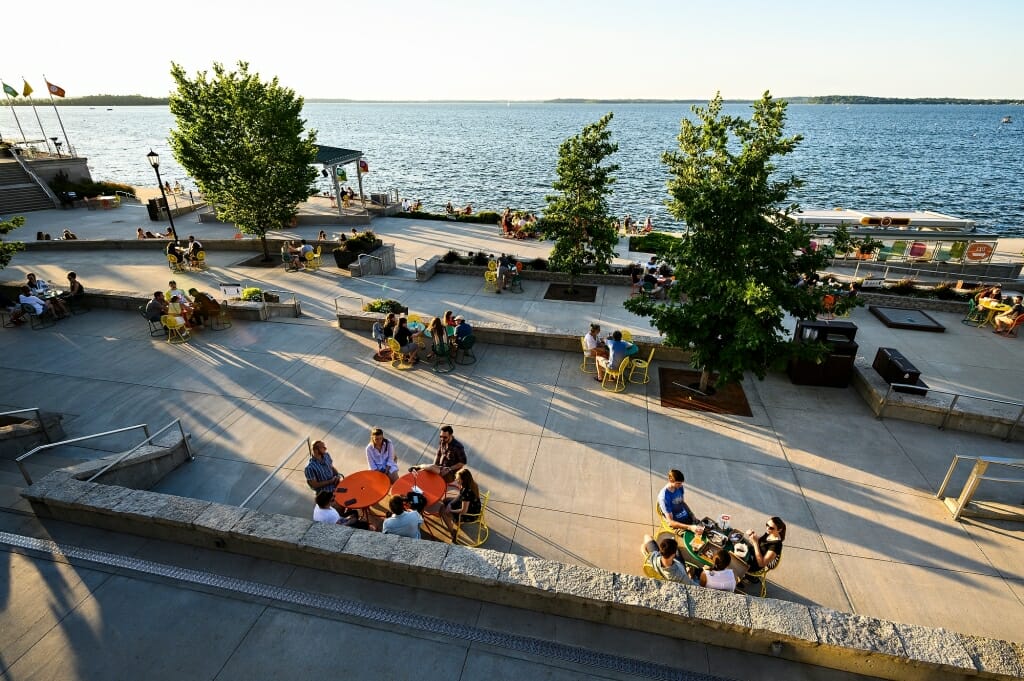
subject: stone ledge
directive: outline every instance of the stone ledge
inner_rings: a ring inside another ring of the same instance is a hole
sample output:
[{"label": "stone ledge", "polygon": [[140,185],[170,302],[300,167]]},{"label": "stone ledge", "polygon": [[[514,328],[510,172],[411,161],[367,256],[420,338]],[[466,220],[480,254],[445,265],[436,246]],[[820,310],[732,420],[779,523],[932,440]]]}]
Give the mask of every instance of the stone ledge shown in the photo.
[{"label": "stone ledge", "polygon": [[[22,492],[36,507],[45,506],[49,516],[85,525],[110,526],[139,535],[221,548],[243,555],[269,557],[290,564],[305,565],[477,599],[770,655],[810,664],[891,679],[965,678],[1018,678],[1024,665],[1024,652],[1019,644],[959,634],[941,629],[907,625],[816,607],[727,593],[534,558],[361,531],[197,500],[175,503],[169,495],[78,481],[63,471],[55,471]],[[175,513],[160,518],[162,508]]]}]

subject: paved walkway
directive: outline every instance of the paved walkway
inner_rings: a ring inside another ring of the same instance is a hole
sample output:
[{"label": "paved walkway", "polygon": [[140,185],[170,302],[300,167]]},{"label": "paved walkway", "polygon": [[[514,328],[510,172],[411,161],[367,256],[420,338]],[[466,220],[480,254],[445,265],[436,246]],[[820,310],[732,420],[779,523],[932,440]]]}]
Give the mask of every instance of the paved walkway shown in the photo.
[{"label": "paved walkway", "polygon": [[[513,245],[521,258],[546,255],[547,244],[501,241],[493,227],[378,218],[372,227],[397,248],[400,271],[394,276],[349,280],[328,267],[314,274],[237,268],[241,253],[210,253],[210,273],[177,275],[180,286],[214,289],[217,281],[238,281],[298,292],[306,317],[269,323],[239,323],[225,332],[203,332],[188,346],[175,347],[150,339],[137,315],[98,310],[37,333],[22,329],[0,332],[0,400],[2,408],[39,407],[64,413],[69,437],[145,421],[157,427],[181,415],[194,439],[198,460],[166,477],[159,490],[238,504],[302,437],[324,438],[342,471],[361,469],[369,426],[380,426],[395,440],[403,467],[430,459],[440,423],[452,423],[484,488],[493,492],[490,548],[638,574],[638,541],[655,523],[652,501],[669,467],[686,472],[689,502],[702,516],[730,512],[737,527],[760,528],[768,515],[780,515],[789,525],[784,564],[773,575],[768,595],[903,621],[1024,642],[1024,584],[1019,573],[1024,535],[1019,524],[979,521],[954,522],[934,495],[954,452],[1024,457],[1024,446],[893,420],[877,421],[853,390],[793,386],[783,373],[743,381],[753,418],[716,416],[661,407],[657,371],[651,383],[611,396],[578,370],[579,354],[482,345],[477,364],[442,377],[420,369],[400,373],[371,359],[373,342],[333,325],[334,297],[394,297],[427,314],[452,309],[478,320],[515,322],[538,328],[583,328],[590,320],[643,333],[650,326],[621,308],[625,287],[601,287],[595,305],[543,301],[540,285],[527,282],[524,295],[486,295],[475,278],[441,275],[422,285],[413,281],[413,259],[453,248],[494,252]],[[921,368],[928,382],[1019,401],[1024,380],[1024,343],[961,325],[956,315],[933,314],[949,329],[943,335],[889,330],[862,309],[851,318],[859,327],[860,354],[870,362],[877,346],[897,346]],[[169,274],[161,260],[144,251],[20,253],[2,277],[14,281],[30,270],[58,282],[73,268],[87,287],[142,291],[165,287]],[[29,215],[25,233],[71,228],[84,238],[118,238],[145,224],[144,208],[124,206],[111,212],[51,211]],[[303,456],[288,460],[282,476],[254,501],[263,510],[307,516],[311,500],[302,480]],[[178,234],[209,238],[232,233],[230,227],[181,220]],[[982,487],[984,496],[1019,504],[1020,488]],[[17,479],[6,461],[2,479],[9,502]],[[315,225],[289,234],[313,237]]]}]

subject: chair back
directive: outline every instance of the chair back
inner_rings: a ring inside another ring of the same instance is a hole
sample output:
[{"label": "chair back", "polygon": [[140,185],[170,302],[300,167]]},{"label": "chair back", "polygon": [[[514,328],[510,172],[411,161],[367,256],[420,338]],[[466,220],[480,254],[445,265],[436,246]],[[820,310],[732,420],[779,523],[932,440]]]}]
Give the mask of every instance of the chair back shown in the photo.
[{"label": "chair back", "polygon": [[205,251],[201,250],[196,253],[196,259],[201,263],[205,263],[206,258],[205,253]]},{"label": "chair back", "polygon": [[397,340],[391,337],[385,339],[387,345],[391,351],[394,357],[401,354],[401,347]]},{"label": "chair back", "polygon": [[410,313],[406,315],[407,323],[423,323],[422,317],[417,313]]},{"label": "chair back", "polygon": [[493,260],[489,260],[487,264],[487,270],[493,272],[497,270],[497,263]]},{"label": "chair back", "polygon": [[632,335],[630,331],[626,330],[621,330],[620,332],[623,340],[627,342],[632,342]]},{"label": "chair back", "polygon": [[485,543],[489,535],[489,528],[487,524],[486,516],[490,493],[489,491],[481,495],[481,506],[479,514],[471,514],[465,513],[460,515],[458,530],[461,531],[466,524],[474,524],[477,526],[475,537],[471,537],[467,532],[467,537],[470,541],[464,545],[473,547],[477,547]]},{"label": "chair back", "polygon": [[[655,353],[656,348],[652,347],[649,354],[647,359],[645,360],[639,360],[641,361],[645,361],[648,365],[653,361],[653,357]],[[638,360],[634,360],[635,363]]]}]

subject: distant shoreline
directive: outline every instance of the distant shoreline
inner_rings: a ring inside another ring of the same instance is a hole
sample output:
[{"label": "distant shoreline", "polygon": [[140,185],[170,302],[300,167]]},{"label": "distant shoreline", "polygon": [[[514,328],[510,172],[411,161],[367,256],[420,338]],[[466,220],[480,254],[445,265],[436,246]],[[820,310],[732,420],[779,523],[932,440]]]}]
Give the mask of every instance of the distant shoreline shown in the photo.
[{"label": "distant shoreline", "polygon": [[[616,99],[564,98],[540,100],[365,100],[323,98],[305,98],[306,103],[399,104],[630,104],[707,104],[707,99]],[[899,104],[906,105],[929,104],[952,105],[1024,105],[1024,99],[906,98],[894,98],[851,95],[828,95],[822,96],[775,97],[793,104],[846,105],[855,104]],[[53,100],[57,106],[168,106],[168,98],[145,97],[140,95],[91,95],[82,97]],[[49,105],[49,99],[24,100],[19,99],[6,102],[15,106]],[[757,100],[747,99],[725,99],[726,104],[749,104]]]}]

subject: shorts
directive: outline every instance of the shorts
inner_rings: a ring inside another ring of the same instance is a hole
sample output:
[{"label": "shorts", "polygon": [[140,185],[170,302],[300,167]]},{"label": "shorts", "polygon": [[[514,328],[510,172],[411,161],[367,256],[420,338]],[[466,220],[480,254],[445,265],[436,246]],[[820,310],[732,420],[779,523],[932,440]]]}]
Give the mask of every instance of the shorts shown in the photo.
[{"label": "shorts", "polygon": [[412,342],[400,348],[401,352],[404,354],[410,354],[419,348],[418,343]]}]

